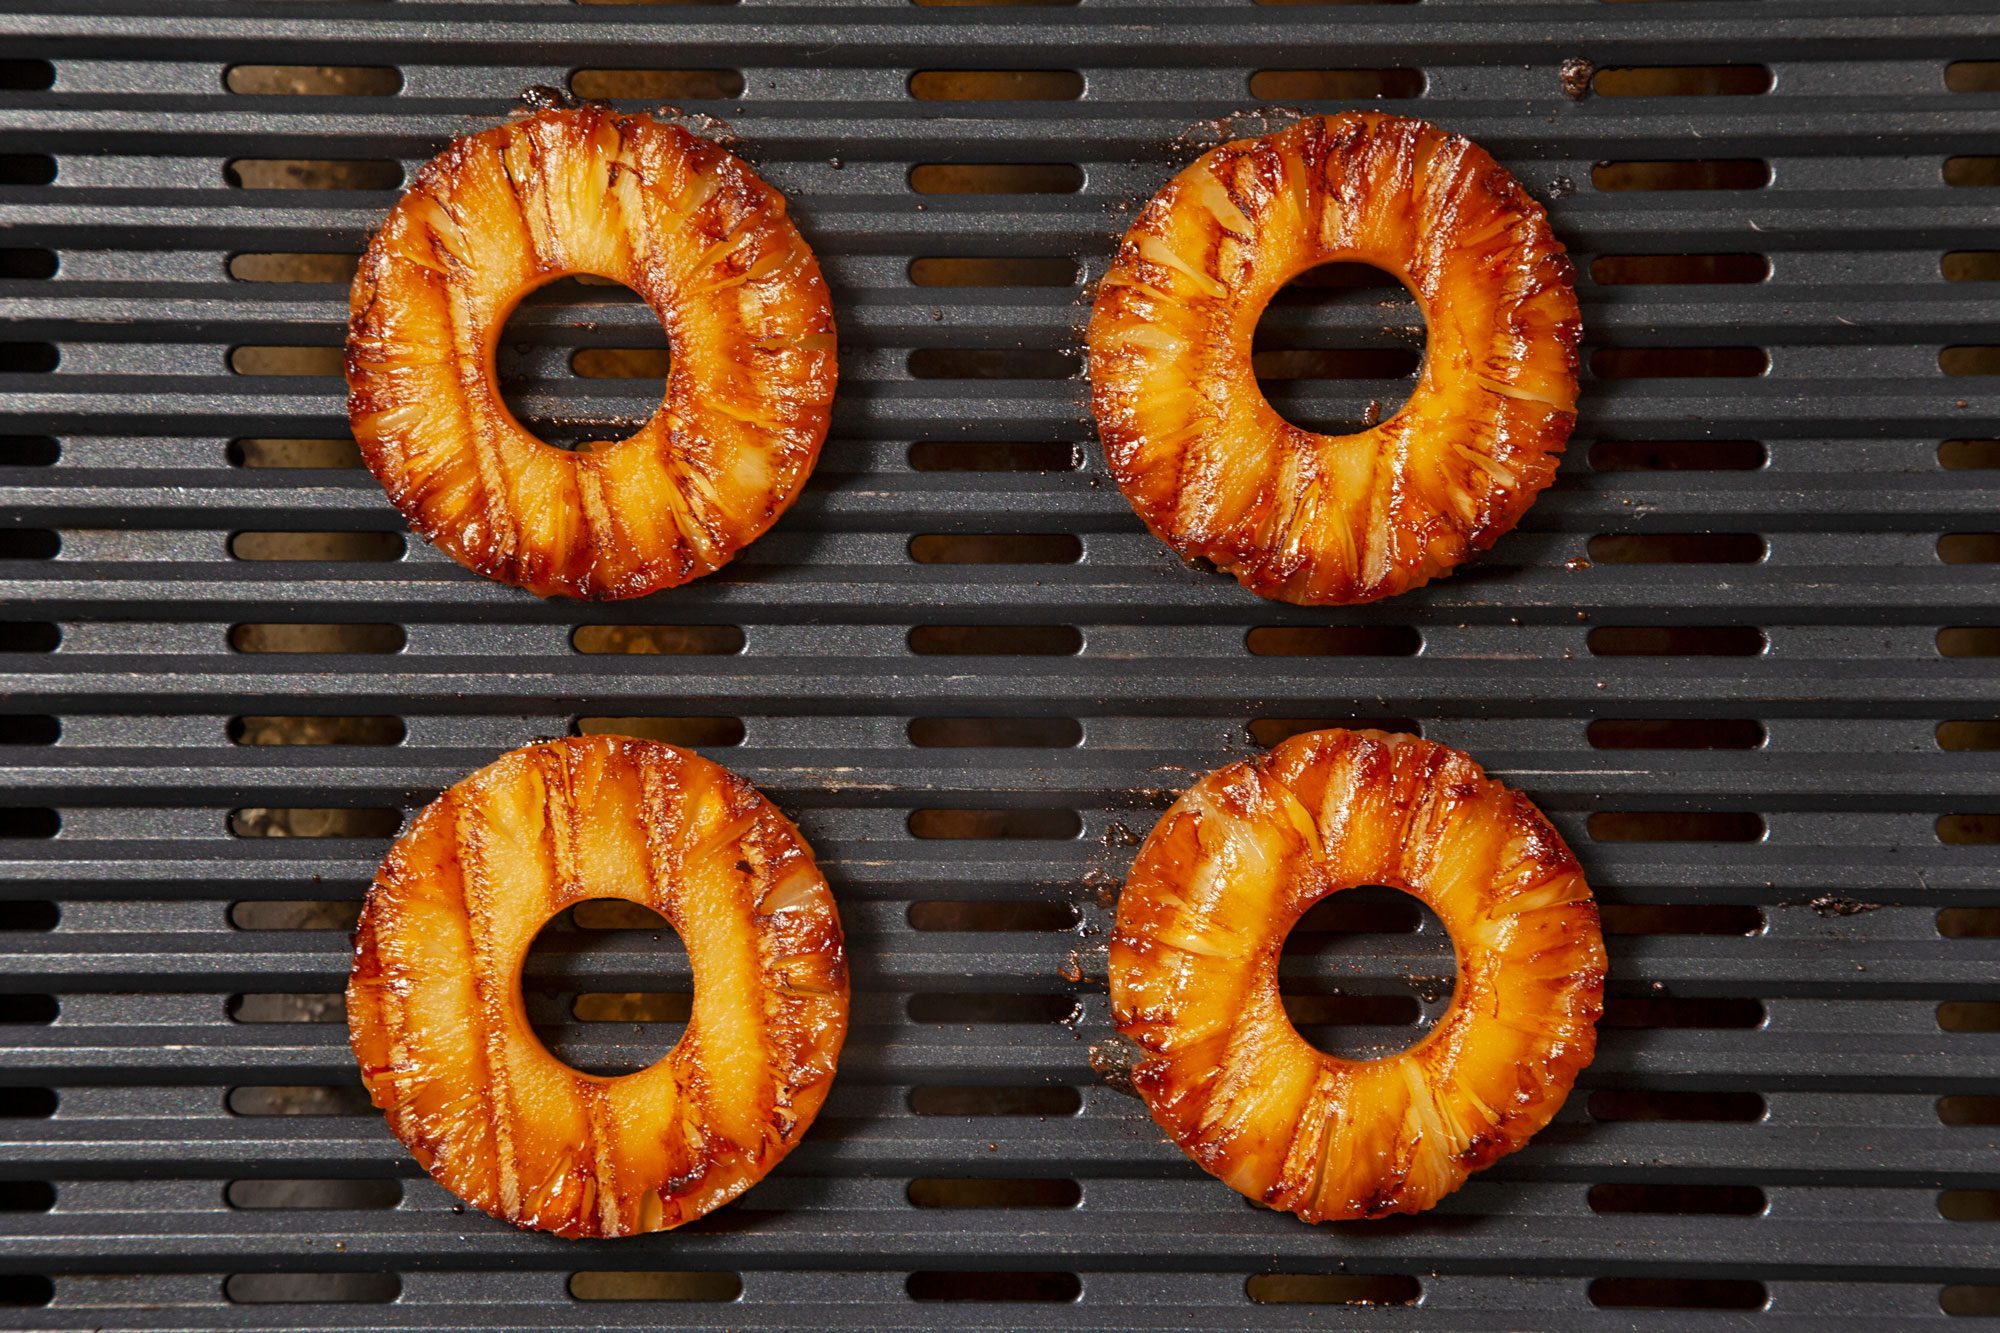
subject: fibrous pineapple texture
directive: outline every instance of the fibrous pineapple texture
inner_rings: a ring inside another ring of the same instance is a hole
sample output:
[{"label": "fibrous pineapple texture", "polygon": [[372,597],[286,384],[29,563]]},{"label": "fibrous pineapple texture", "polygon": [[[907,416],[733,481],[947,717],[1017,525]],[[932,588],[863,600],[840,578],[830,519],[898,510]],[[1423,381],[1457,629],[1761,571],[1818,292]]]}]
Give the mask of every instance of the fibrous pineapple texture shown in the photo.
[{"label": "fibrous pineapple texture", "polygon": [[[706,1214],[754,1184],[797,1144],[825,1100],[847,1025],[848,987],[842,935],[833,900],[808,847],[792,824],[748,783],[697,755],[657,742],[598,736],[518,749],[460,782],[421,812],[393,847],[371,887],[359,924],[348,996],[351,1041],[370,1095],[396,1134],[438,1181],[471,1204],[518,1225],[570,1236],[610,1237],[673,1228]],[[607,896],[643,904],[665,916],[685,942],[694,977],[693,1011],[682,1039],[654,1066],[619,1078],[585,1074],[558,1061],[533,1033],[522,1001],[521,965],[548,918],[580,901]]]},{"label": "fibrous pineapple texture", "polygon": [[[805,483],[824,439],[836,377],[835,329],[829,298],[815,258],[787,214],[784,198],[728,152],[676,126],[587,106],[541,112],[457,141],[424,167],[371,243],[353,285],[346,359],[350,421],[367,463],[412,526],[470,569],[544,595],[622,599],[681,584],[717,569],[777,520]],[[510,413],[494,380],[494,347],[510,313],[528,291],[574,273],[607,277],[637,290],[664,322],[673,356],[663,403],[632,437],[568,452],[537,440]]]},{"label": "fibrous pineapple texture", "polygon": [[[1579,320],[1570,265],[1541,208],[1488,154],[1464,138],[1408,118],[1352,113],[1304,120],[1266,137],[1233,142],[1208,152],[1155,195],[1124,238],[1099,289],[1088,334],[1093,408],[1112,473],[1147,527],[1184,558],[1206,558],[1260,595],[1302,604],[1360,603],[1399,593],[1446,572],[1511,529],[1549,481],[1574,421]],[[1397,276],[1416,294],[1429,328],[1420,380],[1405,406],[1386,421],[1353,435],[1326,436],[1287,423],[1262,395],[1251,366],[1251,337],[1270,298],[1300,272],[1331,261],[1364,261]]]},{"label": "fibrous pineapple texture", "polygon": [[[1115,1023],[1146,1052],[1133,1080],[1157,1123],[1201,1166],[1252,1199],[1313,1222],[1421,1211],[1460,1186],[1471,1172],[1520,1147],[1555,1114],[1594,1048],[1606,964],[1596,907],[1572,854],[1528,798],[1490,779],[1463,753],[1409,736],[1333,730],[1293,737],[1266,755],[1207,774],[1168,811],[1141,848],[1119,902],[1108,973]],[[1358,1062],[1321,1053],[1301,1038],[1282,1008],[1277,969],[1286,934],[1304,911],[1331,893],[1371,883],[1407,890],[1434,909],[1457,949],[1456,989],[1448,1012],[1408,1051]]]}]

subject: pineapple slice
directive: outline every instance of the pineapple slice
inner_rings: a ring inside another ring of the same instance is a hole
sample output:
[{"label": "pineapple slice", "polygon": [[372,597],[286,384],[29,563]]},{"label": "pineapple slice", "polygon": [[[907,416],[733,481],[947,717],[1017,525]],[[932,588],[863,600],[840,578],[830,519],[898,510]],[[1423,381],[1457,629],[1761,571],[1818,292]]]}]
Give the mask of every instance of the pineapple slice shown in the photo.
[{"label": "pineapple slice", "polygon": [[[382,864],[361,915],[347,995],[351,1041],[369,1092],[393,1131],[439,1182],[472,1205],[515,1224],[568,1236],[612,1237],[679,1227],[736,1197],[781,1160],[809,1127],[826,1096],[847,1025],[848,989],[842,933],[831,894],[798,830],[749,784],[703,757],[663,744],[614,736],[546,742],[514,751],[455,785],[415,817]],[[692,1015],[681,1041],[652,1067],[620,1078],[588,1075],[559,1062],[534,1035],[524,1008],[520,971],[535,936],[550,916],[581,901],[608,896],[641,903],[665,915],[686,944],[695,979]]]},{"label": "pineapple slice", "polygon": [[[1606,964],[1595,903],[1571,853],[1528,798],[1490,779],[1463,753],[1406,735],[1330,730],[1294,737],[1259,759],[1233,764],[1204,776],[1163,817],[1140,850],[1120,898],[1108,969],[1115,1024],[1146,1052],[1132,1079],[1158,1123],[1199,1165],[1254,1200],[1314,1222],[1428,1209],[1475,1171],[1521,1146],[1555,1114],[1594,1048]],[[1358,1062],[1322,1054],[1298,1035],[1281,1006],[1277,969],[1285,937],[1304,910],[1331,893],[1367,883],[1403,888],[1431,906],[1457,947],[1457,987],[1450,1008],[1416,1045],[1394,1056]]]},{"label": "pineapple slice", "polygon": [[[1212,149],[1158,192],[1126,234],[1098,291],[1088,333],[1093,409],[1112,474],[1147,527],[1185,559],[1204,557],[1259,595],[1302,604],[1360,603],[1399,593],[1447,571],[1512,528],[1551,478],[1574,421],[1579,320],[1570,264],[1538,204],[1485,152],[1465,139],[1408,118],[1352,113],[1303,120],[1277,133]],[[1300,272],[1335,259],[1368,262],[1401,278],[1417,296],[1429,328],[1421,378],[1406,405],[1388,420],[1354,435],[1320,435],[1285,422],[1262,395],[1251,368],[1251,337],[1270,298]]]},{"label": "pineapple slice", "polygon": [[[423,168],[368,247],[353,286],[346,357],[350,422],[368,465],[412,527],[470,569],[543,595],[609,599],[638,596],[710,573],[770,527],[795,498],[819,455],[837,374],[831,304],[815,258],[786,212],[785,199],[730,153],[675,126],[593,105],[538,113],[454,142]],[[568,452],[540,442],[512,417],[494,381],[494,345],[520,297],[538,286],[579,272],[610,278],[639,291],[663,321],[674,354],[663,404],[632,437]]]}]

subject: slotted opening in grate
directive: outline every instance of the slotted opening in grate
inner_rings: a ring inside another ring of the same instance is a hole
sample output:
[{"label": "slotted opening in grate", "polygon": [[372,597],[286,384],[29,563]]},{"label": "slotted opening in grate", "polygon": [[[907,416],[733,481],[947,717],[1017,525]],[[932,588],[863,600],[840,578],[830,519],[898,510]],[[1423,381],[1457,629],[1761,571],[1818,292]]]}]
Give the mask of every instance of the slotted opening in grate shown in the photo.
[{"label": "slotted opening in grate", "polygon": [[1755,1280],[1712,1278],[1690,1276],[1670,1278],[1611,1277],[1594,1279],[1587,1290],[1590,1303],[1601,1308],[1691,1310],[1763,1310],[1770,1301],[1766,1285]]},{"label": "slotted opening in grate", "polygon": [[292,1272],[246,1272],[229,1275],[222,1286],[226,1299],[236,1304],[387,1304],[396,1300],[403,1290],[399,1276],[389,1273],[345,1272]]},{"label": "slotted opening in grate", "polygon": [[747,732],[741,718],[730,716],[697,716],[628,715],[624,716],[588,716],[577,718],[573,725],[573,734],[581,736],[611,735],[632,737],[689,747],[728,747],[742,744]]},{"label": "slotted opening in grate", "polygon": [[1082,1189],[1076,1180],[1054,1178],[987,1177],[925,1177],[909,1181],[905,1195],[912,1206],[929,1209],[964,1209],[987,1208],[1024,1209],[1067,1209],[1076,1207],[1082,1200]]},{"label": "slotted opening in grate", "polygon": [[1250,1300],[1258,1304],[1374,1306],[1412,1306],[1420,1303],[1424,1291],[1417,1278],[1407,1275],[1379,1274],[1352,1274],[1270,1273],[1253,1275],[1245,1282],[1245,1293]]},{"label": "slotted opening in grate", "polygon": [[1056,442],[917,441],[910,447],[908,458],[913,470],[921,472],[1057,472],[1074,470],[1081,466],[1081,453],[1076,445]]},{"label": "slotted opening in grate", "polygon": [[1764,443],[1752,440],[1600,440],[1590,443],[1588,457],[1593,470],[1603,472],[1642,471],[1749,471],[1763,468],[1769,459]]},{"label": "slotted opening in grate", "polygon": [[225,1200],[232,1209],[257,1211],[343,1209],[378,1210],[396,1208],[404,1197],[401,1183],[393,1179],[349,1178],[256,1178],[230,1181],[225,1189]]},{"label": "slotted opening in grate", "polygon": [[1587,825],[1590,837],[1597,842],[1689,842],[1748,843],[1762,841],[1767,831],[1762,815],[1748,812],[1714,811],[1598,811],[1590,814]]},{"label": "slotted opening in grate", "polygon": [[404,78],[398,68],[383,66],[256,64],[240,64],[227,67],[223,77],[224,86],[231,93],[265,96],[320,96],[365,97],[393,95],[401,90]]},{"label": "slotted opening in grate", "polygon": [[688,1270],[586,1270],[571,1274],[568,1290],[574,1299],[587,1302],[622,1301],[722,1303],[740,1300],[744,1289],[742,1277],[735,1272]]},{"label": "slotted opening in grate", "polygon": [[379,159],[237,158],[223,164],[223,181],[230,187],[248,190],[286,190],[390,192],[404,185],[404,169],[399,161]]},{"label": "slotted opening in grate", "polygon": [[911,1113],[921,1116],[974,1117],[1063,1117],[1077,1115],[1082,1109],[1082,1097],[1076,1088],[1064,1085],[1017,1087],[966,1084],[962,1085],[923,1085],[912,1088],[907,1097]]},{"label": "slotted opening in grate", "polygon": [[1600,97],[1723,96],[1753,95],[1769,92],[1775,83],[1771,69],[1758,63],[1662,66],[1609,66],[1595,70],[1590,89]]},{"label": "slotted opening in grate", "polygon": [[925,1270],[909,1274],[904,1288],[912,1300],[923,1302],[1071,1303],[1081,1298],[1083,1285],[1077,1274],[1059,1271]]},{"label": "slotted opening in grate", "polygon": [[1740,1091],[1701,1091],[1677,1089],[1605,1088],[1591,1092],[1587,1105],[1588,1114],[1595,1120],[1606,1123],[1641,1122],[1683,1122],[1756,1123],[1766,1118],[1768,1106],[1760,1093]]},{"label": "slotted opening in grate", "polygon": [[968,101],[1062,101],[1078,99],[1084,94],[1085,80],[1079,71],[1066,69],[926,69],[913,72],[906,83],[910,96],[919,100]]},{"label": "slotted opening in grate", "polygon": [[726,99],[740,96],[745,90],[745,77],[740,71],[726,68],[579,68],[569,75],[569,90],[579,98],[605,100]]},{"label": "slotted opening in grate", "polygon": [[1073,163],[1048,162],[1034,163],[937,162],[915,164],[908,173],[908,185],[915,193],[929,195],[1028,195],[1073,194],[1084,188],[1084,170]]},{"label": "slotted opening in grate", "polygon": [[1591,182],[1597,190],[1607,192],[1701,191],[1726,191],[1761,189],[1771,184],[1773,173],[1770,164],[1761,158],[1737,158],[1729,159],[1637,159],[1602,161],[1591,167]]},{"label": "slotted opening in grate", "polygon": [[1427,82],[1422,71],[1413,67],[1383,68],[1295,68],[1258,70],[1249,77],[1248,92],[1254,98],[1283,101],[1320,100],[1404,99],[1422,96]]},{"label": "slotted opening in grate", "polygon": [[1076,627],[1062,625],[920,625],[911,628],[906,636],[906,645],[913,654],[931,656],[1070,656],[1083,650],[1083,635]]},{"label": "slotted opening in grate", "polygon": [[1587,1202],[1592,1212],[1603,1214],[1682,1214],[1749,1217],[1762,1215],[1768,1208],[1768,1198],[1761,1188],[1744,1185],[1698,1184],[1667,1184],[1632,1182],[1596,1184],[1588,1191]]}]

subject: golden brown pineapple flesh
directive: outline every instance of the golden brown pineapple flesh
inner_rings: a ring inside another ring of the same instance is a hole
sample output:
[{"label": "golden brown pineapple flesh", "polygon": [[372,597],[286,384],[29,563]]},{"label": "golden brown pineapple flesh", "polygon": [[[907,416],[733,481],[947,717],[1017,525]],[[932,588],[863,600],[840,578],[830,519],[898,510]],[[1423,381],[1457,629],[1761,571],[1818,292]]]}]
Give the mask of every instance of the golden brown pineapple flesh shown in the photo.
[{"label": "golden brown pineapple flesh", "polygon": [[[1424,1210],[1461,1185],[1469,1174],[1521,1146],[1555,1114],[1593,1051],[1606,965],[1596,907],[1569,849],[1527,798],[1490,779],[1463,753],[1409,736],[1330,730],[1294,737],[1266,755],[1207,774],[1168,811],[1142,846],[1120,898],[1108,965],[1114,1022],[1146,1052],[1133,1080],[1158,1123],[1198,1164],[1252,1199],[1315,1222]],[[1434,909],[1457,949],[1456,988],[1448,1012],[1409,1050],[1377,1060],[1347,1060],[1317,1051],[1296,1032],[1280,1003],[1278,964],[1285,937],[1304,910],[1332,893],[1370,883],[1405,889]]]},{"label": "golden brown pineapple flesh", "polygon": [[[394,845],[371,888],[359,923],[348,1000],[351,1041],[369,1092],[394,1132],[440,1183],[471,1204],[517,1225],[573,1236],[609,1237],[673,1228],[703,1215],[749,1188],[798,1143],[826,1097],[847,1025],[848,987],[841,930],[831,894],[798,830],[748,783],[699,756],[667,745],[611,736],[544,743],[513,752],[460,782],[421,812]],[[636,901],[664,915],[686,944],[694,978],[693,1011],[681,1041],[650,1068],[620,1078],[589,1075],[559,1062],[533,1033],[523,1005],[520,970],[535,936],[553,914],[591,898]]]},{"label": "golden brown pineapple flesh", "polygon": [[[641,595],[711,573],[768,528],[797,496],[822,446],[837,372],[831,304],[815,258],[787,214],[784,199],[730,153],[675,126],[595,106],[541,112],[457,141],[424,167],[371,243],[352,288],[347,364],[350,421],[367,463],[412,526],[470,569],[542,594],[609,599]],[[574,273],[604,276],[637,290],[664,322],[673,357],[663,403],[632,437],[568,452],[539,441],[514,419],[494,381],[494,346],[510,313],[528,291]]]},{"label": "golden brown pineapple flesh", "polygon": [[[1159,191],[1126,234],[1099,289],[1088,333],[1093,409],[1112,473],[1145,524],[1183,558],[1205,558],[1263,596],[1299,603],[1361,603],[1397,593],[1447,571],[1512,528],[1550,479],[1574,421],[1579,320],[1570,265],[1541,208],[1489,155],[1465,139],[1408,118],[1354,113],[1303,120],[1279,132],[1214,148]],[[1326,436],[1287,423],[1264,398],[1251,369],[1251,338],[1270,297],[1302,271],[1337,260],[1371,263],[1401,279],[1416,295],[1429,327],[1426,354],[1414,393],[1393,417],[1357,434]]]}]

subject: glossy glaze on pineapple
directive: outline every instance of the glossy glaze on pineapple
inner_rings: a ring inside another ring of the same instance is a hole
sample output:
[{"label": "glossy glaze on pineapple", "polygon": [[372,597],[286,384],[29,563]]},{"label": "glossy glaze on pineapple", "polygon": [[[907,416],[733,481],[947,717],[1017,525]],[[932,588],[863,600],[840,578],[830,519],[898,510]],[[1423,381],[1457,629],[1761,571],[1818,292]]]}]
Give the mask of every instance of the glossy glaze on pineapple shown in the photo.
[{"label": "glossy glaze on pineapple", "polygon": [[[611,1237],[672,1228],[708,1213],[755,1183],[798,1143],[826,1097],[846,1028],[849,984],[835,903],[806,843],[788,820],[748,783],[697,755],[663,744],[612,736],[547,742],[512,752],[454,786],[417,816],[383,862],[360,918],[347,997],[351,1039],[368,1091],[393,1131],[439,1182],[472,1205],[518,1225],[573,1236]],[[652,1067],[620,1078],[585,1074],[557,1060],[534,1034],[523,1006],[520,971],[534,938],[551,916],[584,900],[609,897],[641,903],[665,916],[685,943],[694,977],[692,1014],[680,1042]]]},{"label": "glossy glaze on pineapple", "polygon": [[[1303,604],[1358,603],[1396,594],[1447,571],[1512,528],[1548,482],[1574,422],[1579,319],[1570,264],[1540,205],[1480,147],[1421,121],[1367,113],[1311,118],[1261,138],[1232,142],[1208,152],[1155,195],[1125,236],[1099,289],[1088,333],[1093,409],[1112,473],[1146,525],[1184,558],[1206,558],[1260,595]],[[1429,330],[1420,379],[1404,408],[1355,435],[1322,435],[1285,422],[1262,395],[1251,366],[1251,338],[1270,297],[1305,269],[1338,260],[1366,262],[1396,275],[1415,293]]]},{"label": "glossy glaze on pineapple", "polygon": [[[837,374],[831,302],[814,257],[788,215],[784,199],[730,153],[678,127],[594,106],[540,112],[457,141],[423,168],[369,246],[353,286],[346,358],[350,421],[366,462],[412,527],[473,570],[546,596],[619,599],[678,585],[713,571],[771,526],[799,493],[823,442]],[[538,286],[577,273],[621,281],[644,297],[664,323],[673,355],[664,401],[634,436],[572,453],[543,443],[515,421],[494,381],[494,344],[520,298]]]},{"label": "glossy glaze on pineapple", "polygon": [[[1571,852],[1528,798],[1490,779],[1463,753],[1406,735],[1330,730],[1294,737],[1262,757],[1233,764],[1204,776],[1164,816],[1141,848],[1120,898],[1108,972],[1115,1023],[1147,1053],[1133,1079],[1157,1123],[1201,1166],[1254,1200],[1313,1222],[1422,1211],[1461,1185],[1469,1173],[1520,1147],[1554,1115],[1593,1052],[1606,963],[1595,904]],[[1282,1008],[1277,971],[1286,935],[1305,910],[1332,893],[1370,883],[1405,889],[1430,906],[1446,926],[1457,952],[1456,987],[1447,1013],[1408,1051],[1360,1062],[1322,1053],[1302,1039]]]}]

